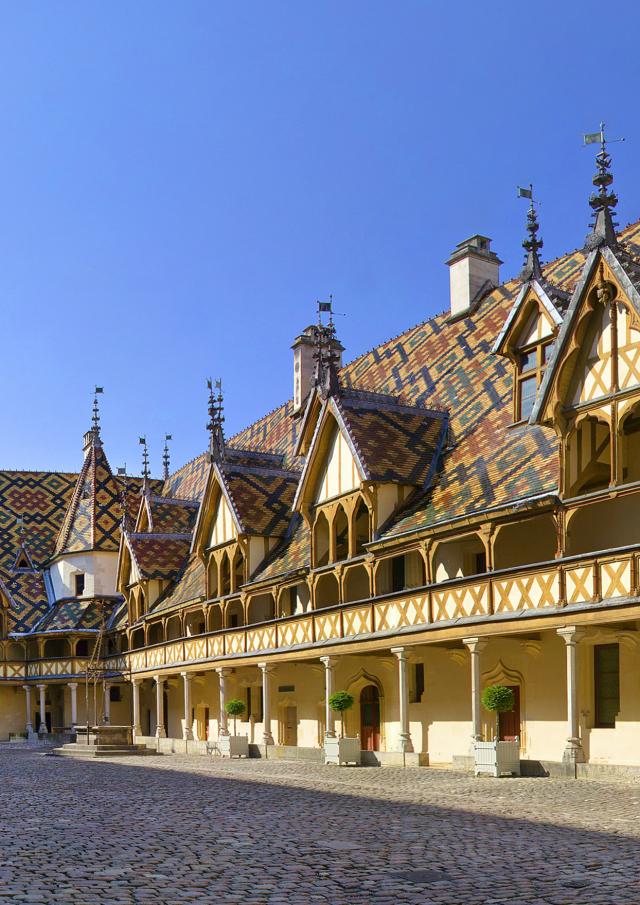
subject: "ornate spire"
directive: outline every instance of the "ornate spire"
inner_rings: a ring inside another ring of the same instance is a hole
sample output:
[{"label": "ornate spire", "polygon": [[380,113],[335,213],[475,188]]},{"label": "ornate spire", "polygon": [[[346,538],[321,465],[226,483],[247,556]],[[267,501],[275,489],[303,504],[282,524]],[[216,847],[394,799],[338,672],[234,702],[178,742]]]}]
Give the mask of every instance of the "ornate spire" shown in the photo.
[{"label": "ornate spire", "polygon": [[590,250],[603,245],[616,246],[617,242],[615,231],[616,224],[613,219],[613,212],[618,202],[617,194],[609,189],[613,181],[613,176],[610,171],[611,165],[611,157],[607,150],[607,144],[613,141],[624,141],[624,139],[605,139],[605,123],[600,123],[600,132],[584,135],[584,145],[599,143],[601,147],[596,157],[596,172],[592,181],[597,190],[590,197],[589,203],[595,215],[592,225],[592,230],[587,237],[585,248]]},{"label": "ornate spire", "polygon": [[92,425],[90,430],[85,433],[84,438],[84,449],[85,457],[92,447],[101,445],[100,428],[100,417],[98,400],[98,396],[104,392],[103,387],[95,386],[92,410]]},{"label": "ornate spire", "polygon": [[518,197],[528,198],[530,203],[527,215],[526,229],[529,237],[523,241],[522,245],[526,252],[524,267],[519,278],[524,282],[534,279],[540,281],[542,277],[542,269],[538,252],[543,246],[543,241],[538,236],[539,227],[535,207],[536,203],[533,196],[533,186],[531,183],[529,188],[518,187]]},{"label": "ornate spire", "polygon": [[125,466],[117,468],[117,475],[121,478],[122,486],[120,496],[121,518],[121,528],[123,532],[131,530],[131,519],[129,511],[128,488],[128,477],[125,463]]},{"label": "ornate spire", "polygon": [[168,442],[172,440],[172,435],[168,434],[165,434],[165,442],[163,450],[163,455],[162,459],[163,463],[163,476],[165,481],[169,479],[170,471],[170,454],[169,449]]},{"label": "ornate spire", "polygon": [[148,449],[146,436],[139,437],[139,444],[143,446],[142,461],[142,469],[141,473],[144,480],[144,485],[146,488],[146,484],[150,476],[149,461]]},{"label": "ornate spire", "polygon": [[223,406],[222,380],[218,378],[215,382],[215,390],[217,390],[217,396],[214,392],[214,385],[210,377],[207,381],[209,392],[208,410],[209,420],[207,425],[207,429],[210,433],[210,453],[213,459],[218,460],[224,458],[225,444],[223,425],[224,421]]},{"label": "ornate spire", "polygon": [[[315,340],[316,346],[314,354],[315,367],[314,372],[313,385],[319,389],[321,394],[325,398],[338,393],[340,389],[338,373],[340,365],[343,348],[338,339],[334,322],[332,306],[333,300],[331,295],[328,302],[318,301],[318,323],[315,329]],[[329,313],[329,319],[327,324],[322,323],[322,313]]]}]

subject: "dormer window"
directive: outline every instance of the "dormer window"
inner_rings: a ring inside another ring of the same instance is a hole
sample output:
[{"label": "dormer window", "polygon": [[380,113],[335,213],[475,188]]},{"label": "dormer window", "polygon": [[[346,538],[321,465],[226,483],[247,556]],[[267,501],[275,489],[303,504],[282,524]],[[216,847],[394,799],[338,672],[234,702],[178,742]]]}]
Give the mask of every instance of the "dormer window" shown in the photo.
[{"label": "dormer window", "polygon": [[541,383],[545,368],[549,358],[552,345],[552,342],[541,342],[518,351],[515,384],[515,421],[528,420],[534,407],[537,391]]},{"label": "dormer window", "polygon": [[85,588],[85,573],[76,573],[74,576],[75,592],[75,596],[79,597],[83,596]]}]

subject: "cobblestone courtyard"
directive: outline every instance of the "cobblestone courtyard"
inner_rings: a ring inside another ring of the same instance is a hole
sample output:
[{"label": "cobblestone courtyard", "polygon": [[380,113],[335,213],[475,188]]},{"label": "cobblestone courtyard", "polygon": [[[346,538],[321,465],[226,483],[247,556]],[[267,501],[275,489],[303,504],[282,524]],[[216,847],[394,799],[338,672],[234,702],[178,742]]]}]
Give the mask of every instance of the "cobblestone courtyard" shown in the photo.
[{"label": "cobblestone courtyard", "polygon": [[219,761],[202,758],[158,757],[82,762],[6,747],[0,748],[2,823],[0,902],[120,905],[201,902],[252,905],[313,905],[468,903],[588,903],[592,905],[640,902],[640,785],[629,781],[610,783],[542,779],[494,780],[436,770],[327,768],[297,763]]}]

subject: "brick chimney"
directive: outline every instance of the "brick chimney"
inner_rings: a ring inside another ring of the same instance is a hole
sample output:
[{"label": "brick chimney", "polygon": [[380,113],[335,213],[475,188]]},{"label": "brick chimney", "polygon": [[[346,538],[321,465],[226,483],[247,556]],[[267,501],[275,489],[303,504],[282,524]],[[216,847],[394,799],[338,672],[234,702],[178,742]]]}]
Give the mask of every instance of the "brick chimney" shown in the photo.
[{"label": "brick chimney", "polygon": [[447,262],[450,270],[450,306],[452,319],[464,315],[473,309],[475,302],[489,289],[499,285],[499,269],[502,262],[491,249],[491,238],[479,235],[475,235],[458,244]]}]

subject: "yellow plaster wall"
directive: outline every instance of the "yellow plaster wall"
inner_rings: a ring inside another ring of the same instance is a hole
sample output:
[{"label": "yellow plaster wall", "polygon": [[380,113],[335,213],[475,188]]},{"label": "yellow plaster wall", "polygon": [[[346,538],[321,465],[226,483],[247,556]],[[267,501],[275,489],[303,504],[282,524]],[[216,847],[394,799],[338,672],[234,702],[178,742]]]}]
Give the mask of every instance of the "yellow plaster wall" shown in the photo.
[{"label": "yellow plaster wall", "polygon": [[337,426],[330,441],[324,464],[319,474],[316,485],[315,502],[320,504],[328,499],[353,491],[361,485],[357,466],[346,440]]}]

